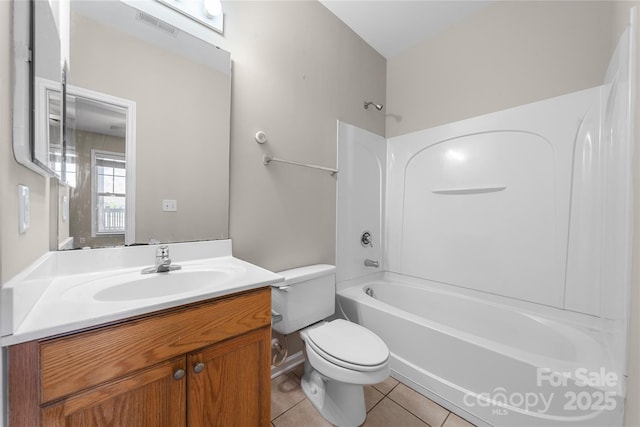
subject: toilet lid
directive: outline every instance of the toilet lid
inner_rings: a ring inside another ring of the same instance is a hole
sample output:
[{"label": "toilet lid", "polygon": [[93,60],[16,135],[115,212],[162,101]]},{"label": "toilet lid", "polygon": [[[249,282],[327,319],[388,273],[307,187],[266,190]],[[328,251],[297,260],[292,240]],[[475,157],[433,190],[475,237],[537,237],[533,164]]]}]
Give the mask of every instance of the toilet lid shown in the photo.
[{"label": "toilet lid", "polygon": [[337,363],[344,362],[348,364],[366,367],[378,366],[386,362],[389,356],[389,350],[385,343],[376,334],[357,324],[342,319],[338,319],[308,330],[307,335],[313,346],[321,354],[327,355]]}]

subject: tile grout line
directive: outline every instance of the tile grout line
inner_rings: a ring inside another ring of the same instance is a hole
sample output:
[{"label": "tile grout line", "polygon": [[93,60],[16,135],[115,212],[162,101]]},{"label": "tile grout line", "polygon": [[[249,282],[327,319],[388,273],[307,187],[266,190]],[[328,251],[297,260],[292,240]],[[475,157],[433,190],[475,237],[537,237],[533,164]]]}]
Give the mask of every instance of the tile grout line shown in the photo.
[{"label": "tile grout line", "polygon": [[374,386],[376,385],[372,385],[372,387],[382,394],[383,394],[384,397],[386,397],[400,384],[402,384],[399,382],[395,384],[389,391],[385,393],[379,389]]},{"label": "tile grout line", "polygon": [[368,410],[366,412],[367,415],[385,399],[388,397],[384,396],[377,402]]},{"label": "tile grout line", "polygon": [[[403,409],[419,419],[430,427],[432,427],[431,425],[416,414],[412,412],[409,408],[405,407],[402,403],[395,400],[391,397],[387,396],[391,401],[395,403]],[[452,412],[448,410],[444,408],[443,408],[446,412],[447,410],[447,415],[439,426],[434,426],[437,427],[442,427],[447,419],[451,413]]]},{"label": "tile grout line", "polygon": [[446,423],[446,422],[452,413],[450,410],[449,412],[443,421],[440,427],[443,427]]},{"label": "tile grout line", "polygon": [[297,402],[280,414],[276,417],[270,420],[271,422],[271,423],[275,425],[274,421],[283,416],[288,412],[306,400],[307,400],[306,395],[305,398]]},{"label": "tile grout line", "polygon": [[[403,405],[401,402],[397,401],[390,396],[391,392],[402,383],[398,382],[389,392],[385,397],[388,397],[391,401],[395,403],[405,410],[413,415],[419,419],[423,422],[431,427],[432,425],[425,421],[419,416]],[[442,423],[435,427],[443,427],[449,417],[453,412],[445,408],[427,397],[422,395],[409,387],[406,387],[412,391],[427,399],[447,412],[447,414]]]}]

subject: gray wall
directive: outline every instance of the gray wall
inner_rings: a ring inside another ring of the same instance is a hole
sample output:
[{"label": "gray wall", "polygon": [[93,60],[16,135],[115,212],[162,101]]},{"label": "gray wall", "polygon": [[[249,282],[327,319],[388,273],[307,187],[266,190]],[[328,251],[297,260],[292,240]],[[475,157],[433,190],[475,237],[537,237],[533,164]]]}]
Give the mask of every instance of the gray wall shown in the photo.
[{"label": "gray wall", "polygon": [[443,124],[595,86],[601,83],[610,57],[612,2],[580,1],[499,1],[445,31],[390,59],[387,70],[387,137],[392,137]]},{"label": "gray wall", "polygon": [[[11,142],[11,113],[12,91],[10,67],[11,61],[11,2],[1,1],[0,6],[0,202],[0,279],[2,284],[47,251],[49,246],[49,189],[48,180],[17,164],[14,159]],[[30,187],[31,217],[31,227],[27,234],[18,235],[18,200],[17,187],[20,183]],[[0,413],[2,415],[4,386],[0,390]],[[0,381],[3,385],[2,370],[0,370]],[[0,367],[2,362],[2,355],[0,351]]]},{"label": "gray wall", "polygon": [[[10,67],[11,63],[11,2],[2,1],[0,5],[0,28],[2,32],[0,38],[0,77],[1,81],[0,92],[0,161],[1,221],[0,262],[2,284],[49,250],[49,209],[50,199],[49,180],[32,172],[15,161],[12,148],[11,131],[12,88]],[[30,229],[23,235],[18,234],[18,184],[29,186],[30,192]]]},{"label": "gray wall", "polygon": [[[335,212],[336,179],[325,172],[279,164],[262,165],[262,155],[266,152],[285,159],[336,167],[336,120],[340,119],[382,135],[385,131],[384,114],[363,109],[363,101],[368,100],[385,103],[385,60],[318,2],[225,2],[225,37],[233,59],[231,151],[230,230],[236,256],[275,271],[310,264],[335,262]],[[261,146],[254,141],[254,133],[264,129],[270,141]]]},{"label": "gray wall", "polygon": [[[385,134],[384,114],[362,108],[362,102],[369,99],[385,103],[386,61],[318,2],[249,2],[226,2],[225,34],[219,44],[232,51],[233,65],[231,144],[231,211],[230,232],[237,256],[274,270],[320,262],[334,263],[335,219],[335,179],[326,173],[282,165],[262,166],[263,152],[295,160],[332,166],[336,165],[336,120],[341,119],[379,134]],[[6,282],[49,249],[49,218],[50,202],[48,181],[16,163],[13,157],[9,127],[10,97],[2,96],[2,126],[0,186],[2,190],[2,253],[0,261],[2,282]],[[9,72],[10,56],[10,2],[0,2],[6,25],[2,25],[2,76],[5,93],[10,94]],[[30,186],[31,227],[25,235],[17,235],[17,184]],[[270,140],[264,147],[256,144],[252,136],[260,129],[266,131]]]}]

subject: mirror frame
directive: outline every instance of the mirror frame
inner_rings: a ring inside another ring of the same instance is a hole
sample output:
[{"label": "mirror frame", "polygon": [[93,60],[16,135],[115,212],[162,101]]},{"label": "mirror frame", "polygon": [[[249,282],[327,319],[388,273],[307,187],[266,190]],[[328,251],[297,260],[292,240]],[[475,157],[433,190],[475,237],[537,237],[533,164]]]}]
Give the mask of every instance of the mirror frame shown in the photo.
[{"label": "mirror frame", "polygon": [[[36,138],[36,134],[40,135],[42,130],[36,132],[35,128],[38,122],[43,122],[48,115],[48,109],[36,109],[31,107],[36,102],[35,97],[41,96],[36,91],[35,82],[36,78],[34,62],[35,56],[34,46],[35,34],[35,6],[33,1],[13,1],[13,68],[14,80],[13,95],[12,142],[15,159],[19,163],[33,171],[45,177],[53,177],[58,176],[51,167],[37,159],[36,153],[44,150],[49,153],[49,140],[42,140],[46,147],[36,149],[35,144],[41,138]],[[61,81],[55,83],[60,93],[63,93],[62,72]],[[37,117],[36,114],[46,114],[42,117]]]}]

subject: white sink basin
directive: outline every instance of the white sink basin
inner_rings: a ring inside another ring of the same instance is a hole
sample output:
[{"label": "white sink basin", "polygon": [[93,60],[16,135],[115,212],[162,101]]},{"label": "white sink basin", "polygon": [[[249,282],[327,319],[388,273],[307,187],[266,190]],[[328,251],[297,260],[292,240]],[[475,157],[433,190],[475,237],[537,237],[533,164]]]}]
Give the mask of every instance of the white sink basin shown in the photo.
[{"label": "white sink basin", "polygon": [[85,282],[69,289],[62,295],[66,298],[76,299],[87,298],[101,302],[118,302],[151,299],[189,293],[209,288],[213,289],[227,283],[236,276],[237,272],[233,269],[197,266],[188,266],[181,269],[163,273],[142,274],[138,271],[131,271],[123,273],[114,274]]},{"label": "white sink basin", "polygon": [[230,276],[227,272],[221,271],[190,271],[176,270],[171,272],[161,273],[157,273],[141,276],[139,275],[135,280],[129,280],[119,284],[112,284],[94,294],[94,299],[101,301],[117,301],[153,298],[190,292],[220,283],[220,281],[226,281]]}]

